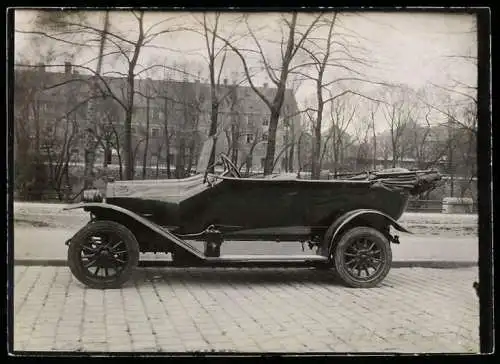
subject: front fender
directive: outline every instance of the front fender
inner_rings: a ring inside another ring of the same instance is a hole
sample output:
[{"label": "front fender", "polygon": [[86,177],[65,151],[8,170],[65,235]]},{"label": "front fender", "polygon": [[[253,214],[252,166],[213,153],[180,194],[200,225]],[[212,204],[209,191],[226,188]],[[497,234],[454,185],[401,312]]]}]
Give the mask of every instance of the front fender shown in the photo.
[{"label": "front fender", "polygon": [[188,243],[160,226],[129,210],[119,206],[105,203],[81,203],[62,209],[66,210],[82,209],[99,216],[99,211],[112,211],[115,215],[121,214],[133,219],[138,223],[158,234],[172,243],[190,252],[200,258],[204,259],[204,254]]},{"label": "front fender", "polygon": [[407,233],[412,234],[412,233],[401,225],[395,220],[390,216],[380,211],[371,209],[356,209],[358,210],[353,210],[346,213],[337,218],[330,226],[325,235],[325,238],[323,246],[323,254],[328,255],[331,250],[336,239],[344,226],[346,226],[348,223],[361,216],[366,216],[373,215],[381,217],[386,221],[388,225],[392,226],[398,231]]}]

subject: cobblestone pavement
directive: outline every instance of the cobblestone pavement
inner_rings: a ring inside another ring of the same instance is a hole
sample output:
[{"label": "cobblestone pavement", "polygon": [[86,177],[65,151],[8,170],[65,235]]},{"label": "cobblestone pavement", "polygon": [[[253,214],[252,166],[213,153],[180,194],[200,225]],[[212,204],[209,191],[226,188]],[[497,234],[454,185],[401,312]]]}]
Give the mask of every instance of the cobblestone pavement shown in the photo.
[{"label": "cobblestone pavement", "polygon": [[14,350],[59,351],[146,351],[169,352],[204,351],[275,352],[475,352],[479,352],[479,302],[472,288],[472,282],[477,279],[477,268],[457,269],[427,269],[423,268],[393,269],[380,287],[372,289],[350,289],[341,285],[324,272],[308,269],[216,269],[198,268],[138,269],[129,283],[120,290],[88,290],[73,278],[67,267],[36,267],[16,266],[14,288]]}]

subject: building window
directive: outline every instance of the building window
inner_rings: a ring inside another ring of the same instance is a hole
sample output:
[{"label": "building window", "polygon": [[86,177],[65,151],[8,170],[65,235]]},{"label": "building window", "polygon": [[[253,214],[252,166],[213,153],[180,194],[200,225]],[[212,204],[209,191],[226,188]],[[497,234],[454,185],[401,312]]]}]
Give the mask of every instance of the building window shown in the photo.
[{"label": "building window", "polygon": [[262,138],[263,141],[267,141],[268,139],[268,134],[267,133],[263,133]]},{"label": "building window", "polygon": [[53,132],[53,126],[49,125],[45,126],[45,132],[48,134],[52,134]]},{"label": "building window", "polygon": [[40,112],[44,112],[44,113],[48,111],[49,107],[48,106],[48,102],[39,102],[39,108]]},{"label": "building window", "polygon": [[247,134],[246,138],[246,142],[248,143],[252,143],[253,141],[253,134]]},{"label": "building window", "polygon": [[158,128],[152,128],[151,131],[151,136],[154,137],[159,137],[160,135],[160,129]]},{"label": "building window", "polygon": [[160,116],[160,110],[157,108],[153,108],[152,111],[152,119],[156,121],[159,120]]},{"label": "building window", "polygon": [[258,116],[257,118],[257,116],[253,114],[249,114],[248,117],[248,122],[247,124],[249,129],[252,129],[259,126]]},{"label": "building window", "polygon": [[263,119],[263,124],[261,125],[265,126],[268,126],[269,124],[269,120],[267,117]]}]

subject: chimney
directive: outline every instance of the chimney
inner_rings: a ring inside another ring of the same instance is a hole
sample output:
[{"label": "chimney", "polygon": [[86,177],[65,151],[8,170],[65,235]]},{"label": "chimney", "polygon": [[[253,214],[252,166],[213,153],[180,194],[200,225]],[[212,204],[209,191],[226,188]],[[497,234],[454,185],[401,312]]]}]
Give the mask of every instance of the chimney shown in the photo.
[{"label": "chimney", "polygon": [[72,66],[71,62],[65,62],[64,65],[65,70],[65,74],[67,75],[71,74],[71,70]]}]

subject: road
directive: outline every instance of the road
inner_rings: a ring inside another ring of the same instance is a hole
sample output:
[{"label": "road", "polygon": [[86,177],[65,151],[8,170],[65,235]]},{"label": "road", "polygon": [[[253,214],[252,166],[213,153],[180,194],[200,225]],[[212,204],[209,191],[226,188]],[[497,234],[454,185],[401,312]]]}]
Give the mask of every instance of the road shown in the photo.
[{"label": "road", "polygon": [[382,352],[415,353],[439,352],[450,353],[479,352],[479,303],[471,284],[477,277],[477,268],[445,269],[407,268],[393,269],[380,287],[369,289],[346,289],[323,272],[307,269],[217,269],[195,268],[142,269],[136,271],[131,281],[119,290],[88,290],[73,278],[67,267],[16,266],[14,289],[14,349],[36,351],[185,352],[202,351],[259,352]]},{"label": "road", "polygon": [[[446,237],[400,234],[401,245],[392,245],[394,261],[422,260],[439,261],[478,262],[478,238],[473,236],[451,237]],[[63,243],[68,239],[78,230],[76,229],[22,227],[16,226],[14,230],[14,259],[66,259],[67,248]],[[267,243],[245,242],[229,242],[222,245],[221,254],[304,254],[311,253],[306,245],[303,253],[300,243],[281,243],[271,242]],[[162,255],[155,257],[151,253],[142,257],[149,259],[160,259]],[[202,250],[203,243],[195,243]]]}]

